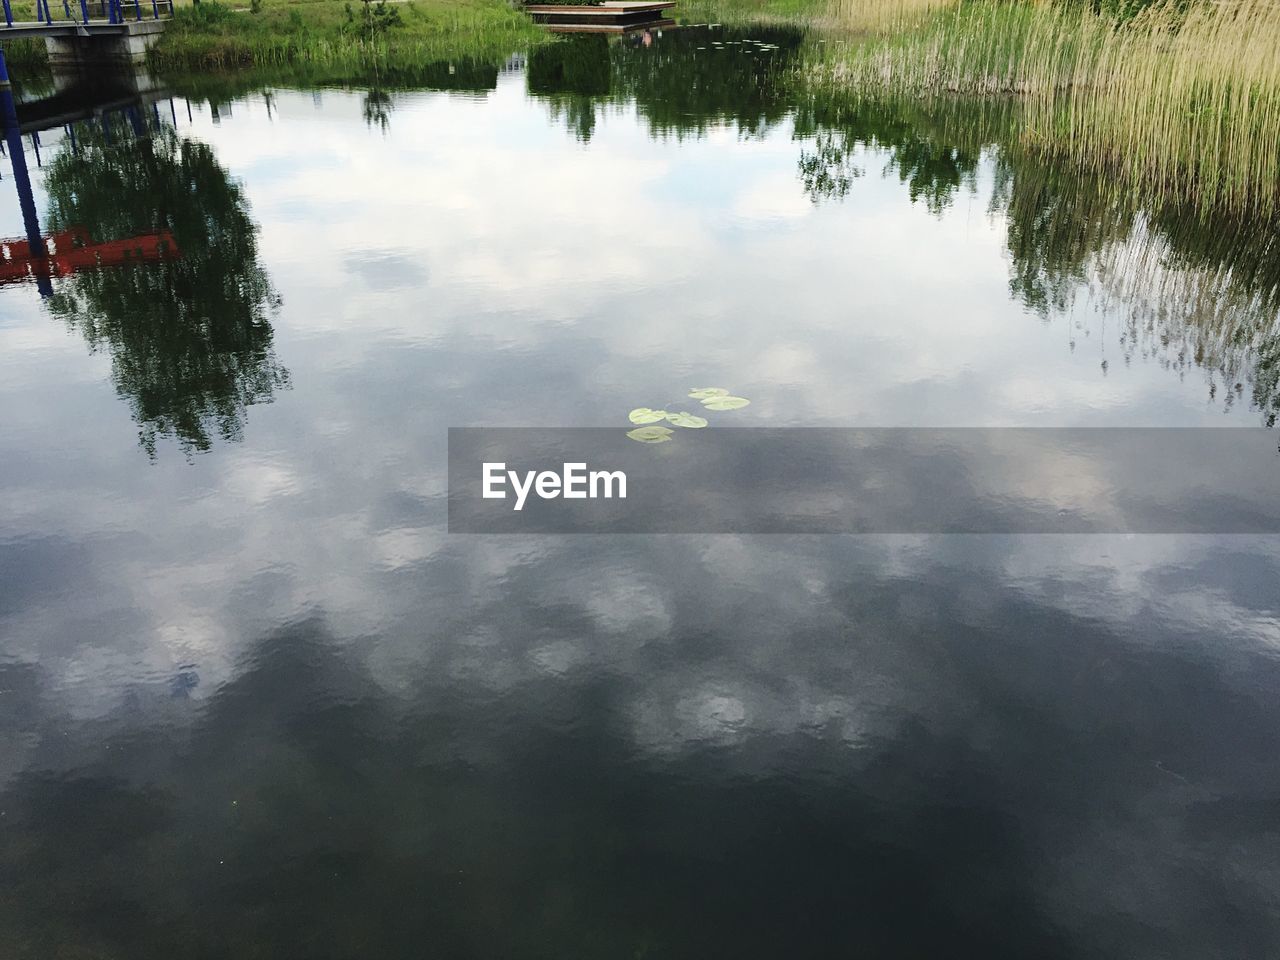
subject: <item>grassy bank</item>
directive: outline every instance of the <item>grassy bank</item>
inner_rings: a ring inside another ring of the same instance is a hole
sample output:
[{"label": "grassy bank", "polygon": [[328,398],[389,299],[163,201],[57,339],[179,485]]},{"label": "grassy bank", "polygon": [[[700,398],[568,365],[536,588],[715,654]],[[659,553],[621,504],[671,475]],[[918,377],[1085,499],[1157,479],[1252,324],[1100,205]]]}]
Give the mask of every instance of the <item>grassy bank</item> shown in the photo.
[{"label": "grassy bank", "polygon": [[944,93],[1017,96],[1024,104],[1022,139],[1087,165],[1130,175],[1214,207],[1276,209],[1280,204],[1280,9],[1275,0],[1233,0],[1229,3],[1157,4],[1131,16],[1093,12],[1091,6],[1018,3],[977,0],[931,12],[931,1],[836,0],[830,20],[846,42],[829,46],[811,67],[812,80],[839,88],[882,89],[917,95]]},{"label": "grassy bank", "polygon": [[405,2],[366,3],[361,0],[258,0],[239,8],[208,0],[196,6],[179,6],[175,22],[152,52],[152,63],[159,68],[183,69],[216,66],[307,64],[359,66],[420,63],[457,59],[495,61],[547,39],[545,34],[503,0],[409,0]]}]

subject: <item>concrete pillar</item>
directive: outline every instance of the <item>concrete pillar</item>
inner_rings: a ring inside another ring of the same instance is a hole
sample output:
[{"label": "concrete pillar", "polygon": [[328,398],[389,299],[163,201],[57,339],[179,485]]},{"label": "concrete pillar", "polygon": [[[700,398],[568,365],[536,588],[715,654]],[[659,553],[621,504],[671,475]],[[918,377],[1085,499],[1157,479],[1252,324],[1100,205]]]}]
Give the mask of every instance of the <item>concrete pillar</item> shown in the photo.
[{"label": "concrete pillar", "polygon": [[90,27],[84,34],[46,37],[45,42],[49,64],[57,71],[83,65],[135,65],[145,62],[147,51],[163,32],[167,21],[143,20],[124,24],[109,31]]}]

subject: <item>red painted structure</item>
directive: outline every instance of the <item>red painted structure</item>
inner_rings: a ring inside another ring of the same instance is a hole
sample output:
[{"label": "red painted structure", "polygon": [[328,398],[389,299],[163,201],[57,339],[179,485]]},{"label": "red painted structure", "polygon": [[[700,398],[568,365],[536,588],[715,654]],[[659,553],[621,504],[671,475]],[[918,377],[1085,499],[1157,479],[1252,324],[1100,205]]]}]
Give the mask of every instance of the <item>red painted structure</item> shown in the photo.
[{"label": "red painted structure", "polygon": [[30,242],[24,239],[0,240],[0,285],[11,284],[67,275],[81,270],[178,259],[180,252],[170,232],[166,230],[138,235],[129,239],[94,243],[85,229],[77,227],[43,238],[48,255],[31,256]]}]

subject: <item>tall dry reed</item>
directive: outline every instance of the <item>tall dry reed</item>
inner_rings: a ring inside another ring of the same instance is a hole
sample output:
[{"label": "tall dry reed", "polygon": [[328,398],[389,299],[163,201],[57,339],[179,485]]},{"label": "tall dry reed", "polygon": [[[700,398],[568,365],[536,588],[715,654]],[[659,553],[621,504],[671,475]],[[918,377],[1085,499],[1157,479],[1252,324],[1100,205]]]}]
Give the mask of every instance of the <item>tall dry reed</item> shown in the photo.
[{"label": "tall dry reed", "polygon": [[[1126,22],[1095,13],[1088,7],[978,0],[960,5],[897,32],[866,42],[844,44],[815,63],[815,76],[833,84],[919,93],[1017,94],[1024,102],[1025,139],[1089,165],[1116,170],[1219,207],[1280,207],[1280,0],[1229,0],[1181,8],[1175,3],[1156,4]],[[836,0],[835,20],[856,33],[867,22],[850,12],[860,5],[853,0]],[[913,5],[928,0],[904,0],[900,23],[918,15]],[[874,8],[889,0],[867,0]]]}]

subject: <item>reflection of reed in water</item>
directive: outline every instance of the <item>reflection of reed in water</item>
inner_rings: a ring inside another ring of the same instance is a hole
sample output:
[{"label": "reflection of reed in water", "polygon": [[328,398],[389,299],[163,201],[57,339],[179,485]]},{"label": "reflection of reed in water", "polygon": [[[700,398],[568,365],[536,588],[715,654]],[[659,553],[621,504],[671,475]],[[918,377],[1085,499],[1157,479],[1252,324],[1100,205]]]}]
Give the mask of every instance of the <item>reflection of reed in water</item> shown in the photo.
[{"label": "reflection of reed in water", "polygon": [[1125,361],[1147,358],[1181,374],[1197,366],[1208,376],[1210,396],[1231,407],[1246,397],[1272,426],[1280,416],[1280,215],[1217,210],[1159,191],[1145,192],[1131,180],[1103,175],[1026,145],[1018,134],[1021,124],[1016,105],[955,100],[901,101],[819,95],[804,101],[795,113],[795,133],[802,141],[797,173],[815,203],[844,197],[857,177],[883,157],[883,170],[906,184],[911,199],[940,214],[961,189],[976,190],[981,157],[994,157],[990,213],[1005,220],[1012,295],[1043,318],[1066,315],[1081,323],[1081,299],[1102,315],[1121,318],[1120,338]]},{"label": "reflection of reed in water", "polygon": [[1169,240],[1141,222],[1127,243],[1111,246],[1100,252],[1093,265],[1096,289],[1104,305],[1119,310],[1126,319],[1122,340],[1127,360],[1137,353],[1180,371],[1196,365],[1208,371],[1210,395],[1230,406],[1250,388],[1252,403],[1261,411],[1268,426],[1275,425],[1280,407],[1280,311],[1277,307],[1275,286],[1268,291],[1242,282],[1230,260],[1211,264],[1194,264],[1184,261]]},{"label": "reflection of reed in water", "polygon": [[1139,356],[1181,373],[1199,366],[1208,376],[1210,396],[1231,407],[1246,395],[1271,426],[1280,412],[1280,222],[1271,216],[1245,217],[1199,210],[1162,200],[1142,200],[1119,181],[1089,176],[1006,150],[1000,159],[991,208],[1006,215],[1012,266],[1011,291],[1028,306],[1045,316],[1061,314],[1078,318],[1081,298],[1096,311],[1121,320],[1120,341],[1126,363]]},{"label": "reflection of reed in water", "polygon": [[171,436],[187,451],[210,449],[214,435],[239,439],[247,406],[270,402],[276,389],[289,386],[288,373],[275,357],[269,314],[279,302],[258,259],[256,233],[243,193],[222,168],[208,145],[179,137],[172,129],[141,129],[136,137],[112,143],[86,129],[78,131],[78,149],[64,148],[51,163],[45,180],[51,203],[47,221],[54,232],[77,228],[100,240],[126,238],[150,231],[167,231],[176,241],[177,258],[84,271],[58,281],[49,309],[85,337],[92,349],[110,353],[115,390],[130,404],[143,447],[154,457],[158,437]]}]

